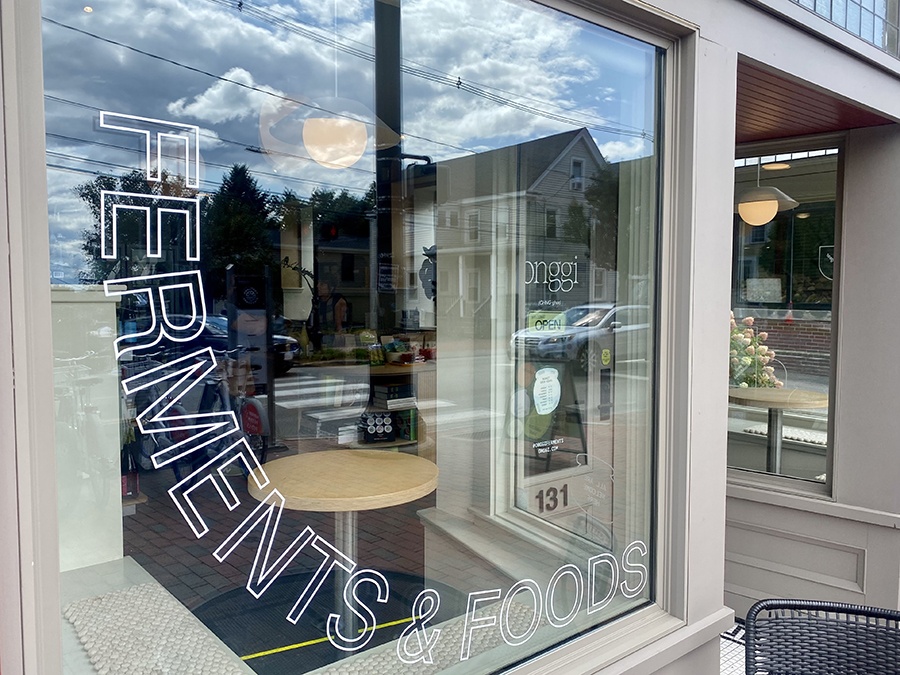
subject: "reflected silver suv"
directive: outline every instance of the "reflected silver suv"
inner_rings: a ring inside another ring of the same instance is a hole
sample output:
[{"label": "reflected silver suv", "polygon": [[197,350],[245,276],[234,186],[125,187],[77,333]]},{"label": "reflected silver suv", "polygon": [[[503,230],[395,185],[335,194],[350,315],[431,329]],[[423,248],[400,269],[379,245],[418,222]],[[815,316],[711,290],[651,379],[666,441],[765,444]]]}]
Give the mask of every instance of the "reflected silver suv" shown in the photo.
[{"label": "reflected silver suv", "polygon": [[[552,318],[539,320],[531,327],[518,331],[513,335],[510,345],[511,352],[516,356],[534,359],[576,361],[582,372],[586,373],[593,368],[606,365],[614,359],[620,360],[646,359],[650,324],[649,307],[644,305],[631,305],[617,306],[612,303],[595,303],[571,307]],[[617,347],[621,353],[616,354]]]}]

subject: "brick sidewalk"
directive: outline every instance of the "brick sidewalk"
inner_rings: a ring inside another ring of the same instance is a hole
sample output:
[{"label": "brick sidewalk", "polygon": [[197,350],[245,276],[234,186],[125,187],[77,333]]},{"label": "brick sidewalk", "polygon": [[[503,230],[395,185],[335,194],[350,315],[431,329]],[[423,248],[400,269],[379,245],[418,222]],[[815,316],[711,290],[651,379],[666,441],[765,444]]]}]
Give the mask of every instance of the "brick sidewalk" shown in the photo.
[{"label": "brick sidewalk", "polygon": [[[149,501],[138,505],[135,514],[124,518],[124,554],[130,556],[188,608],[192,609],[226,591],[245,585],[255,557],[259,535],[256,531],[223,562],[217,561],[212,553],[258,503],[247,494],[245,477],[228,478],[242,502],[236,510],[229,512],[213,488],[203,485],[194,500],[210,527],[210,532],[200,539],[196,539],[166,491],[174,482],[173,473],[167,469],[140,473],[140,488]],[[358,563],[361,567],[402,572],[422,576],[424,572],[424,530],[416,512],[434,505],[434,494],[404,505],[359,513]],[[284,547],[307,525],[328,541],[334,542],[334,523],[332,515],[327,513],[295,512],[285,510],[279,528],[281,535],[276,546]],[[301,553],[285,573],[315,569],[319,561]],[[276,557],[281,549],[272,551]]]}]

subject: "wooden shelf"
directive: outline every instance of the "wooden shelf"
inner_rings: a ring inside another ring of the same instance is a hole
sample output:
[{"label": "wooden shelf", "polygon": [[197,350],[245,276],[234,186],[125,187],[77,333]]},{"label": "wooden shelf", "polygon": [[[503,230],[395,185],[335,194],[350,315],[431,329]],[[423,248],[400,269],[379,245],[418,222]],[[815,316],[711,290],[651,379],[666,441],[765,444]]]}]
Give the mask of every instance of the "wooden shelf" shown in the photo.
[{"label": "wooden shelf", "polygon": [[398,364],[396,363],[370,367],[369,372],[370,376],[403,375],[407,375],[435,370],[436,366],[434,361],[426,361],[424,362],[418,362],[407,364]]},{"label": "wooden shelf", "polygon": [[399,439],[395,441],[387,441],[367,443],[360,441],[356,441],[346,444],[340,446],[353,449],[380,449],[396,447],[404,447],[418,444],[418,441],[414,440]]},{"label": "wooden shelf", "polygon": [[139,492],[137,496],[133,497],[126,498],[122,498],[122,507],[133,506],[139,504],[147,503],[148,499],[147,495]]},{"label": "wooden shelf", "polygon": [[380,405],[373,402],[370,402],[366,408],[366,411],[372,410],[377,411],[380,413],[385,412],[399,412],[413,409],[417,409],[417,403],[415,402],[404,405],[400,407],[395,407],[391,408]]}]

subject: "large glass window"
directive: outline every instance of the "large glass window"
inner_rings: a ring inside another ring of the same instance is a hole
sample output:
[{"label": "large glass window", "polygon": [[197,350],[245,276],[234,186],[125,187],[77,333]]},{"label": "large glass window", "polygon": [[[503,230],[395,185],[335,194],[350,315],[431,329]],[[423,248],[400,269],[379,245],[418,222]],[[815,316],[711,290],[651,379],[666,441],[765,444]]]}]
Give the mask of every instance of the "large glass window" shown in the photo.
[{"label": "large glass window", "polygon": [[836,232],[839,151],[836,147],[738,159],[735,171],[735,197],[737,201],[758,185],[778,188],[798,205],[778,211],[768,222],[752,226],[735,213],[730,360],[729,466],[777,474],[819,483],[827,482],[829,459],[828,417],[833,348],[832,331],[834,278],[837,267]]},{"label": "large glass window", "polygon": [[662,47],[526,1],[437,3],[430,0],[326,2],[100,0],[88,6],[44,0],[43,11],[56,444],[66,672],[321,673],[354,672],[495,672],[651,602],[654,590],[654,401]]}]

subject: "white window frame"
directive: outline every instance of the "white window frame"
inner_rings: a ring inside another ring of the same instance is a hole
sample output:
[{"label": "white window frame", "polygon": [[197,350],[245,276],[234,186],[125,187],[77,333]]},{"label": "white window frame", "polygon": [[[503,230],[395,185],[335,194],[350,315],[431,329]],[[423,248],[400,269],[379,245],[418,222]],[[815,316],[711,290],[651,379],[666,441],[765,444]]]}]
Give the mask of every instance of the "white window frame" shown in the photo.
[{"label": "white window frame", "polygon": [[56,472],[54,426],[48,418],[47,392],[53,392],[50,298],[50,279],[46,165],[40,4],[22,0],[0,0],[0,47],[4,105],[1,114],[5,134],[0,139],[3,151],[0,165],[5,185],[4,199],[0,203],[0,228],[6,231],[0,238],[0,274],[5,281],[0,298],[2,352],[0,374],[16,386],[0,399],[0,437],[7,452],[7,471],[0,473],[0,533],[7,545],[0,557],[0,573],[6,581],[7,592],[0,595],[0,660],[5,670],[33,675],[62,672],[57,501],[54,485]]},{"label": "white window frame", "polygon": [[[482,277],[481,270],[477,268],[470,268],[465,271],[464,301],[473,309],[477,307],[482,302]],[[474,294],[471,293],[474,289]]]},{"label": "white window frame", "polygon": [[[555,239],[559,238],[559,213],[557,208],[553,207],[548,207],[545,209],[544,220],[544,237],[550,239]],[[551,219],[552,221],[552,235],[551,232]]]},{"label": "white window frame", "polygon": [[480,235],[481,219],[480,210],[476,209],[465,211],[464,240],[467,243],[474,243],[480,241]]},{"label": "white window frame", "polygon": [[[0,374],[15,376],[16,387],[0,400],[4,447],[14,448],[15,459],[2,477],[0,529],[10,544],[0,556],[0,572],[19,589],[0,598],[0,652],[5,670],[33,675],[62,672],[58,579],[58,521],[55,491],[46,487],[56,474],[52,424],[46,424],[46,392],[52,391],[49,268],[43,102],[40,4],[27,0],[0,0],[0,12],[7,20],[0,24],[4,105],[3,171],[7,192],[0,214],[5,230],[0,266],[9,283],[0,303],[5,324]],[[660,327],[660,361],[658,493],[656,556],[656,603],[562,644],[508,672],[534,674],[594,672],[628,656],[631,664],[643,672],[677,659],[687,650],[714,639],[732,620],[728,609],[709,611],[705,601],[691,610],[695,618],[688,626],[688,597],[708,582],[688,573],[710,549],[710,531],[698,525],[709,522],[708,508],[716,498],[704,484],[709,469],[689,459],[704,446],[689,427],[690,400],[699,399],[705,411],[717,395],[691,383],[691,363],[673,345],[709,327],[697,318],[674,320],[692,315],[694,266],[675,262],[692,260],[694,241],[688,232],[676,239],[670,223],[691,222],[694,215],[709,211],[713,196],[699,209],[692,201],[696,154],[705,151],[691,144],[696,130],[712,119],[712,102],[692,88],[698,65],[696,28],[669,15],[615,0],[605,11],[615,12],[616,19],[584,6],[549,0],[541,3],[667,48],[665,138],[670,139],[664,157],[661,249]],[[717,156],[708,148],[700,159]]]},{"label": "white window frame", "polygon": [[[713,148],[692,146],[690,130],[699,118],[713,124],[716,102],[692,89],[691,83],[696,75],[696,33],[688,26],[671,23],[672,16],[653,15],[621,6],[623,21],[612,20],[597,3],[586,2],[577,6],[558,0],[544,0],[545,4],[666,49],[664,134],[668,141],[663,155],[659,244],[658,343],[657,357],[659,361],[657,428],[657,536],[653,543],[656,553],[656,603],[617,619],[618,635],[603,627],[557,647],[553,652],[511,671],[519,674],[593,672],[616,661],[620,656],[646,646],[666,633],[689,628],[685,625],[688,597],[704,587],[688,574],[700,561],[689,558],[690,542],[700,530],[691,530],[690,523],[699,513],[685,515],[685,508],[709,481],[698,465],[685,462],[688,455],[710,447],[721,453],[721,448],[704,440],[704,433],[690,432],[685,423],[694,404],[726,411],[725,398],[712,396],[697,380],[697,367],[684,358],[683,346],[691,335],[715,335],[715,324],[690,310],[699,288],[705,296],[716,284],[693,286],[693,292],[686,291],[696,274],[683,264],[696,254],[691,237],[676,235],[671,223],[729,214],[734,209],[727,191],[717,201],[718,211],[694,202],[694,168],[706,159],[717,160],[718,171],[727,172],[733,160]],[[705,635],[716,635],[714,626],[726,628],[733,623],[731,611],[724,607],[703,617]],[[724,547],[724,508],[720,518],[722,543]],[[588,4],[598,7],[597,13],[583,7]],[[686,311],[693,315],[690,323],[684,319]],[[637,29],[638,24],[652,28]]]},{"label": "white window frame", "polygon": [[584,167],[585,163],[582,158],[571,158],[570,183],[570,190],[577,192],[584,192]]}]

